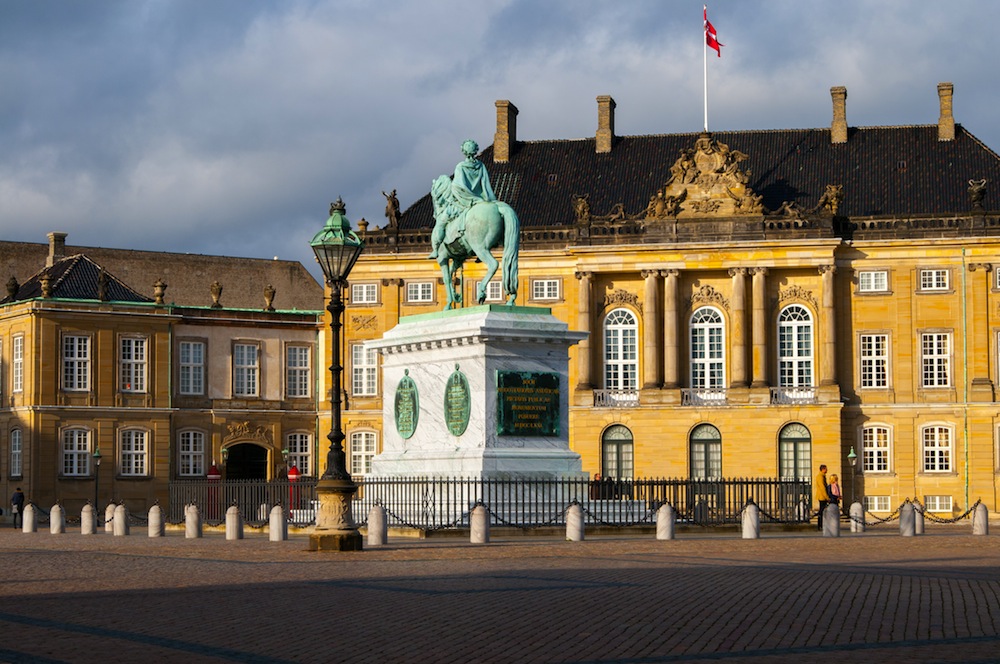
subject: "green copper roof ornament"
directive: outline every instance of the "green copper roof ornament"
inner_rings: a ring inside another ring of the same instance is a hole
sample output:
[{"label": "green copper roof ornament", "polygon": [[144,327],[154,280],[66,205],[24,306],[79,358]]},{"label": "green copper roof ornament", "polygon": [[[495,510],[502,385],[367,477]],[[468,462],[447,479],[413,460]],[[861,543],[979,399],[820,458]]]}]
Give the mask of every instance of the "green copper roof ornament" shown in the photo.
[{"label": "green copper roof ornament", "polygon": [[346,206],[339,196],[337,201],[331,204],[329,217],[323,229],[314,236],[310,243],[326,279],[328,284],[345,282],[347,277],[364,248],[364,242],[351,230],[351,226],[346,214]]}]

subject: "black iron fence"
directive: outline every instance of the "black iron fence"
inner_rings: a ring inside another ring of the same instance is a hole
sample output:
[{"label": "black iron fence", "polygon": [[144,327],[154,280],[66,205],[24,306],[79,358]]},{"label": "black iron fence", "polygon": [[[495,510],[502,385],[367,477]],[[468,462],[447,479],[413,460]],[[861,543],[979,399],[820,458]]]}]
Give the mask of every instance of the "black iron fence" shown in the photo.
[{"label": "black iron fence", "polygon": [[[492,525],[528,528],[565,525],[566,508],[573,504],[581,504],[587,524],[625,526],[654,523],[657,510],[665,503],[673,506],[678,522],[707,526],[738,523],[744,506],[751,500],[758,506],[762,523],[802,523],[811,517],[811,483],[807,480],[783,480],[768,478],[594,480],[585,479],[404,478],[358,478],[359,489],[354,500],[354,518],[363,525],[372,506],[381,505],[386,511],[388,524],[428,530],[468,527],[470,510],[479,503],[487,507]],[[170,486],[168,521],[176,523],[184,521],[184,505],[196,504],[207,524],[223,522],[227,508],[236,504],[248,524],[267,523],[271,508],[279,504],[293,525],[313,524],[318,504],[315,478],[301,478],[297,481],[209,480],[174,481]]]}]

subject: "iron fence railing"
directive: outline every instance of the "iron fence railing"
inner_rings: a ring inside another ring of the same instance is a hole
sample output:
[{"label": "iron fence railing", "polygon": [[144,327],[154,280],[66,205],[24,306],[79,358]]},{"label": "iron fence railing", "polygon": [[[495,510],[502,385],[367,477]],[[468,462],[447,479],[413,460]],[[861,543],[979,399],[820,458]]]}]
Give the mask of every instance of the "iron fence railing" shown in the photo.
[{"label": "iron fence railing", "polygon": [[[488,508],[492,525],[525,528],[565,525],[566,509],[573,504],[581,504],[587,524],[621,526],[655,523],[655,513],[664,503],[673,506],[679,523],[714,525],[738,523],[743,509],[751,500],[758,506],[763,523],[802,523],[811,517],[811,483],[807,480],[762,478],[591,480],[585,478],[533,479],[405,477],[401,478],[358,478],[353,510],[355,519],[363,525],[372,506],[384,507],[389,525],[429,530],[468,527],[470,510],[480,503]],[[197,504],[205,523],[221,523],[229,506],[236,505],[249,525],[266,523],[272,506],[281,505],[291,524],[306,525],[314,522],[318,504],[315,478],[302,478],[296,481],[211,480],[190,480],[171,482],[167,521],[177,523],[184,520],[184,505]]]}]

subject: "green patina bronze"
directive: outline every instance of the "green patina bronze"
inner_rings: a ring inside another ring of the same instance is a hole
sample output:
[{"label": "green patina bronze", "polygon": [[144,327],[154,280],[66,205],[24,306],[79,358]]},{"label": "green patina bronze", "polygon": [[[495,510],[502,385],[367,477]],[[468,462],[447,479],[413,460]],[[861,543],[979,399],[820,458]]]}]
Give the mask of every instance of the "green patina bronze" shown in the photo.
[{"label": "green patina bronze", "polygon": [[418,424],[419,412],[419,396],[417,387],[414,381],[408,376],[409,369],[404,371],[404,376],[400,381],[396,389],[394,404],[394,413],[396,429],[403,439],[409,439],[414,433]]},{"label": "green patina bronze", "polygon": [[531,372],[497,371],[497,435],[528,436],[559,436],[560,408],[560,383],[558,374],[545,372]]},{"label": "green patina bronze", "polygon": [[466,430],[469,424],[471,409],[471,392],[467,378],[460,370],[456,363],[455,370],[449,377],[445,387],[444,400],[444,417],[448,430],[452,435],[461,436]]}]

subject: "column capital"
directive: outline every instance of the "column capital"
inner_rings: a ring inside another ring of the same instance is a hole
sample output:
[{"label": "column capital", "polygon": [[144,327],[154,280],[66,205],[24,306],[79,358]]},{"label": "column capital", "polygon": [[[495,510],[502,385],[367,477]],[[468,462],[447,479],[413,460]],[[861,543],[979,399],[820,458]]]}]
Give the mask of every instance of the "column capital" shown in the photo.
[{"label": "column capital", "polygon": [[754,267],[749,269],[750,273],[754,275],[768,276],[769,268],[765,267]]},{"label": "column capital", "polygon": [[836,265],[832,264],[827,265],[821,265],[817,267],[818,271],[821,275],[829,272],[831,274],[836,272]]},{"label": "column capital", "polygon": [[730,276],[743,276],[748,275],[749,269],[745,267],[738,267],[734,268],[730,268],[728,272]]},{"label": "column capital", "polygon": [[988,272],[992,269],[992,265],[989,263],[969,263],[968,268],[970,272],[974,272],[978,270],[982,270]]},{"label": "column capital", "polygon": [[651,277],[660,277],[660,270],[641,270],[640,272],[641,276],[645,279],[649,279]]},{"label": "column capital", "polygon": [[401,286],[404,280],[397,278],[383,278],[381,281],[381,285],[385,287],[388,286]]},{"label": "column capital", "polygon": [[580,279],[591,279],[594,273],[591,271],[578,271],[574,273],[575,278]]},{"label": "column capital", "polygon": [[677,278],[680,274],[680,270],[676,269],[665,269],[660,271],[661,276],[670,278],[668,277]]}]

